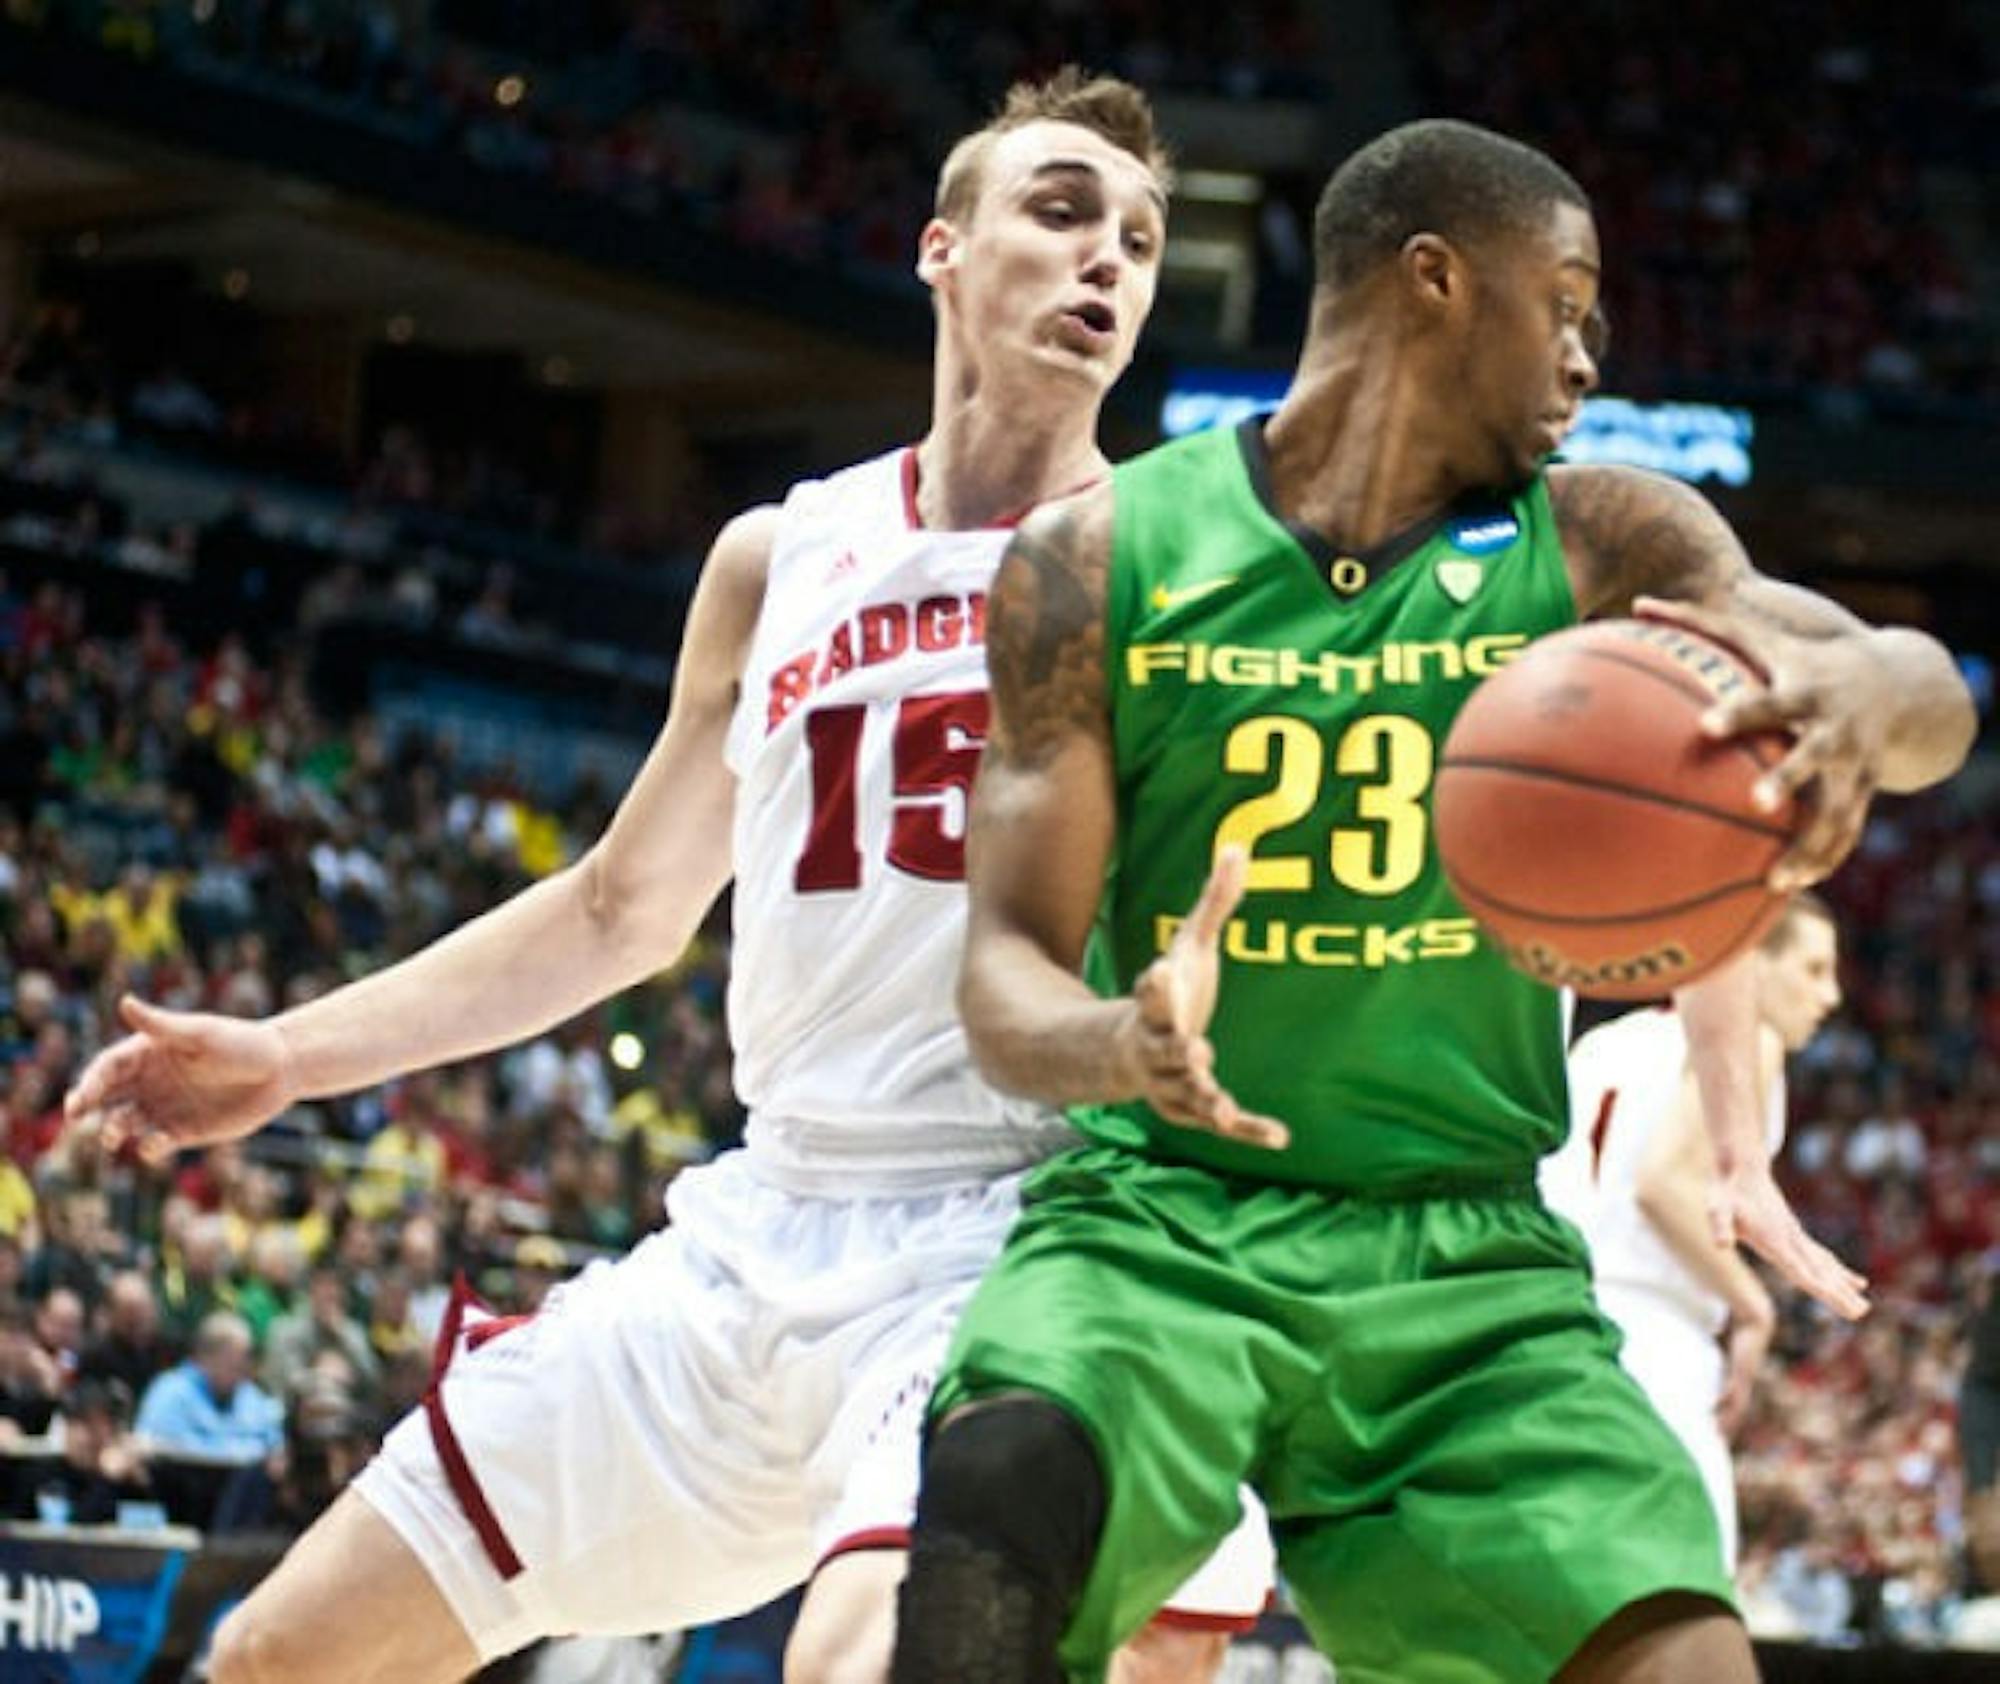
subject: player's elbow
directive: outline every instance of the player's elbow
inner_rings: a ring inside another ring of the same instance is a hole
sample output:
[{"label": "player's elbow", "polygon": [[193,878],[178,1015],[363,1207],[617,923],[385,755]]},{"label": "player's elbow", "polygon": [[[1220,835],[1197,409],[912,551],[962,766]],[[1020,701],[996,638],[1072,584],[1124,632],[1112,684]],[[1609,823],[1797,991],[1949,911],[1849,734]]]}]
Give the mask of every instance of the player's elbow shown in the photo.
[{"label": "player's elbow", "polygon": [[1659,1227],[1669,1223],[1679,1208],[1680,1201],[1675,1197],[1675,1190],[1667,1178],[1658,1174],[1641,1174],[1634,1183],[1634,1202],[1640,1214],[1652,1225]]},{"label": "player's elbow", "polygon": [[1970,686],[1949,651],[1935,639],[1906,628],[1889,628],[1875,632],[1877,639],[1920,651],[1907,656],[1905,676],[1899,681],[1899,690],[1910,702],[1904,730],[1897,733],[1882,768],[1881,787],[1889,793],[1913,793],[1944,781],[1958,771],[1972,751],[1979,729],[1978,710]]},{"label": "player's elbow", "polygon": [[637,879],[635,873],[600,841],[562,874],[563,890],[571,900],[573,922],[581,927],[590,952],[601,955],[609,971],[644,977],[672,962],[680,945],[673,932],[662,928],[661,914],[673,901]]},{"label": "player's elbow", "polygon": [[990,982],[984,942],[969,938],[962,957],[957,983],[956,1004],[971,1056],[981,1077],[997,1086],[1006,1086],[1006,1038],[996,1018],[998,1002]]}]

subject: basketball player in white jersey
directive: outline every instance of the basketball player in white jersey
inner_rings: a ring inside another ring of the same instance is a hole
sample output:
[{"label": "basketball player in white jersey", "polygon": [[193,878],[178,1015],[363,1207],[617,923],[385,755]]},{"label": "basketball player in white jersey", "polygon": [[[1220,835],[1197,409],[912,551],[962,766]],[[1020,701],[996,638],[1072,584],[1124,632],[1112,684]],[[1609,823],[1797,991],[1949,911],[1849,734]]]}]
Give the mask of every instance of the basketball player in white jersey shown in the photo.
[{"label": "basketball player in white jersey", "polygon": [[[1570,1056],[1572,1128],[1565,1146],[1543,1163],[1542,1186],[1549,1205],[1575,1222],[1589,1243],[1599,1304],[1625,1335],[1621,1361],[1689,1451],[1709,1489],[1732,1572],[1737,1552],[1736,1497],[1728,1441],[1741,1423],[1772,1336],[1775,1314],[1767,1291],[1736,1249],[1716,1244],[1707,1209],[1715,1163],[1689,1063],[1685,1028],[1675,1011],[1637,1010],[1581,1036]],[[1782,1145],[1785,1116],[1784,1057],[1804,1046],[1840,1000],[1835,927],[1824,901],[1801,893],[1765,938],[1754,959],[1767,1151],[1774,1157]]]},{"label": "basketball player in white jersey", "polygon": [[[917,261],[936,303],[935,412],[922,444],[794,488],[782,506],[741,515],[717,539],[692,606],[667,725],[605,834],[579,861],[402,963],[277,1018],[251,1023],[122,1003],[129,1036],[94,1059],[70,1097],[70,1115],[160,1149],[245,1135],[298,1100],[351,1091],[537,1034],[673,962],[732,875],[736,942],[729,1011],[748,1123],[745,1147],[673,1183],[670,1227],[618,1264],[595,1266],[525,1325],[457,1328],[452,1362],[424,1404],[217,1635],[216,1684],[450,1680],[548,1633],[670,1630],[725,1617],[813,1579],[786,1669],[793,1681],[885,1677],[927,1395],[953,1320],[1011,1223],[1018,1173],[1070,1138],[1057,1116],[999,1098],[973,1075],[952,1002],[962,934],[964,807],[986,727],[983,597],[1013,521],[1033,505],[1103,476],[1097,415],[1152,305],[1164,232],[1166,165],[1138,90],[1069,73],[1013,92],[1003,113],[951,154]],[[1220,1659],[1215,1616],[1254,1617],[1270,1579],[1261,1528],[1241,1550],[1242,1584],[1201,1587],[1130,1663],[1147,1680],[1206,1679]]]}]

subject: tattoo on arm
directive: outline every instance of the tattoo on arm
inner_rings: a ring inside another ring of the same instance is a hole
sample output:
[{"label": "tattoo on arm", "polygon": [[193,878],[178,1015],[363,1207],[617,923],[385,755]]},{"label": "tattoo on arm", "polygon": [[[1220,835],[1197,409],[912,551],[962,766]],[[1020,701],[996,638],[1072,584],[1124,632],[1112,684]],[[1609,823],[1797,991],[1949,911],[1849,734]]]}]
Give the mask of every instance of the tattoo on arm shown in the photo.
[{"label": "tattoo on arm", "polygon": [[1718,605],[1749,572],[1747,556],[1731,527],[1698,491],[1662,476],[1630,469],[1572,467],[1552,469],[1547,482],[1579,611],[1586,618],[1627,613],[1635,597],[1647,595]]},{"label": "tattoo on arm", "polygon": [[1069,737],[1109,738],[1108,700],[1104,664],[1104,611],[1109,565],[1109,523],[1097,510],[1109,497],[1093,497],[1089,507],[1059,506],[1034,514],[1009,543],[988,604],[987,649],[994,712],[987,751],[1020,770],[1047,766]]}]

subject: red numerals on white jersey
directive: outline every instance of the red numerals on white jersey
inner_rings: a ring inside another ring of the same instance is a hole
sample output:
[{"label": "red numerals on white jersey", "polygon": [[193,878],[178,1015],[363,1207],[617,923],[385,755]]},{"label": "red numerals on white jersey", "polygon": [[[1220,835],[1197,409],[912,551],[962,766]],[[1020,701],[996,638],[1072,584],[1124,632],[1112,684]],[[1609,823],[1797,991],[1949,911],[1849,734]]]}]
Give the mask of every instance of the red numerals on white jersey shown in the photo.
[{"label": "red numerals on white jersey", "polygon": [[[965,840],[945,827],[948,794],[955,790],[968,801],[988,728],[989,704],[985,691],[907,697],[897,707],[892,748],[894,807],[885,854],[890,865],[927,881],[963,881]],[[864,704],[814,708],[803,723],[811,761],[813,808],[807,839],[795,867],[794,886],[800,893],[859,889],[863,878],[856,791],[859,758],[869,710]]]}]

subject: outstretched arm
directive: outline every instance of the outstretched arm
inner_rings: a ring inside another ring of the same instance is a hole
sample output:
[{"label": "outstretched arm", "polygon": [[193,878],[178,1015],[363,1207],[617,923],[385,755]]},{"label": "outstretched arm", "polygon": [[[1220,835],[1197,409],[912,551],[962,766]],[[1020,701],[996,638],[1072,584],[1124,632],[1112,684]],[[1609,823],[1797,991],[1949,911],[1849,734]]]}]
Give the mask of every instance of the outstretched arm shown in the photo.
[{"label": "outstretched arm", "polygon": [[1718,738],[1776,726],[1796,734],[1795,748],[1763,781],[1762,794],[1775,809],[1789,790],[1807,790],[1809,821],[1774,873],[1773,887],[1793,889],[1830,873],[1857,841],[1874,790],[1911,791],[1943,780],[1962,764],[1976,732],[1976,714],[1967,688],[1942,644],[1910,628],[1872,628],[1826,597],[1758,574],[1729,524],[1698,491],[1660,475],[1626,467],[1556,467],[1548,477],[1576,601],[1585,617],[1652,611],[1734,643],[1764,665],[1768,687],[1717,709],[1705,727]]},{"label": "outstretched arm", "polygon": [[1265,1144],[1283,1144],[1280,1126],[1245,1112],[1216,1084],[1206,1030],[1214,1005],[1220,932],[1242,891],[1244,860],[1235,854],[1222,861],[1172,949],[1143,974],[1132,996],[1102,1000],[1078,976],[1115,838],[1116,798],[1104,655],[1104,613],[1110,554],[1111,490],[1107,487],[1038,512],[1023,525],[1003,559],[986,612],[992,719],[973,804],[968,842],[969,926],[958,1000],[981,1072],[1001,1088],[1056,1104],[1144,1098],[1167,1119]]},{"label": "outstretched arm", "polygon": [[1715,1179],[1716,1163],[1702,1119],[1702,1101],[1691,1069],[1683,1075],[1679,1094],[1654,1138],[1646,1144],[1635,1185],[1638,1205],[1674,1254],[1700,1280],[1729,1304],[1728,1365],[1717,1411],[1725,1433],[1733,1433],[1741,1419],[1776,1325],[1771,1297],[1733,1245],[1718,1240],[1709,1222],[1709,1189]]},{"label": "outstretched arm", "polygon": [[161,1149],[247,1134],[297,1100],[352,1091],[418,1068],[455,1062],[539,1032],[658,971],[679,954],[729,874],[734,782],[722,755],[742,661],[762,600],[774,510],[740,516],[718,536],[692,605],[668,721],[606,832],[581,859],[395,965],[270,1020],[252,1021],[165,1011],[128,997],[119,1009],[130,1034],[91,1061],[65,1103],[70,1120],[99,1122],[113,1140],[133,1135]]}]

